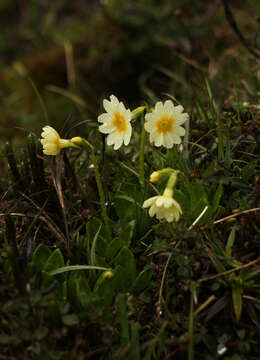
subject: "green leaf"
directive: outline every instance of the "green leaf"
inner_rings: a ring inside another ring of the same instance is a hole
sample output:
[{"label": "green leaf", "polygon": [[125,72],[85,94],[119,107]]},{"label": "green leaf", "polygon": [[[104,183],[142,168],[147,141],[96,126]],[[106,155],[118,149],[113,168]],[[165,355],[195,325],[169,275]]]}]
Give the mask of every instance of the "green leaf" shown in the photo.
[{"label": "green leaf", "polygon": [[241,280],[240,277],[235,277],[235,280],[233,284],[232,285],[232,294],[233,306],[235,315],[237,322],[239,322],[242,312],[242,299],[243,287],[240,280]]},{"label": "green leaf", "polygon": [[63,315],[62,317],[62,321],[64,325],[69,326],[73,326],[78,324],[79,323],[79,319],[77,315],[75,314],[70,314],[66,315]]},{"label": "green leaf", "polygon": [[70,273],[67,280],[67,295],[74,307],[78,308],[81,310],[82,309],[80,297],[88,296],[91,292],[90,287],[88,283],[88,279],[85,272],[79,271],[75,271]]},{"label": "green leaf", "polygon": [[204,183],[202,181],[198,181],[191,183],[190,183],[186,177],[182,177],[181,189],[184,194],[188,195],[189,200],[188,205],[186,200],[185,202],[185,208],[183,209],[190,218],[195,219],[199,216],[207,204],[208,206],[209,204],[208,199]]},{"label": "green leaf", "polygon": [[222,264],[218,259],[217,257],[212,254],[210,254],[208,253],[209,258],[210,256],[211,261],[216,269],[218,273],[221,273],[226,271],[225,267]]},{"label": "green leaf", "polygon": [[116,292],[120,291],[121,284],[122,280],[121,278],[123,271],[124,270],[120,267],[122,266],[118,266],[113,270],[112,270],[102,273],[97,280],[94,287],[94,293],[100,295],[102,299],[103,304],[106,306],[110,306],[111,303]]},{"label": "green leaf", "polygon": [[137,221],[133,220],[125,224],[122,224],[122,230],[119,236],[119,238],[120,238],[124,241],[124,245],[128,245],[126,246],[130,247],[131,241],[135,230],[136,224],[136,222]]},{"label": "green leaf", "polygon": [[157,335],[149,342],[147,351],[146,352],[144,356],[143,360],[150,360],[152,357],[152,355],[157,344],[158,342],[159,344],[162,342],[163,338],[164,332],[168,324],[169,323],[165,321],[162,325]]},{"label": "green leaf", "polygon": [[123,287],[122,291],[128,291],[129,289],[132,285],[136,277],[136,270],[135,259],[133,254],[130,249],[125,246],[120,250],[120,252],[119,253],[113,261],[114,266],[120,265],[122,267],[123,271],[124,280]]},{"label": "green leaf", "polygon": [[[52,276],[51,272],[59,268],[64,266],[64,261],[63,256],[60,250],[61,249],[57,249],[51,253],[42,269],[43,280],[42,283],[42,288],[46,290],[51,287],[51,284],[55,281]],[[63,291],[62,286],[58,286],[57,293],[59,293],[58,297],[61,298],[63,293]],[[59,281],[60,285],[61,285],[64,280],[63,276],[60,276],[57,280]]]},{"label": "green leaf", "polygon": [[137,294],[139,293],[143,290],[150,285],[152,274],[152,268],[150,267],[141,271],[136,278],[131,289],[131,292],[135,293],[133,294]]},{"label": "green leaf", "polygon": [[92,243],[90,256],[91,264],[91,265],[95,265],[96,261],[95,260],[96,244],[97,240],[99,236],[100,231],[102,226],[102,225],[101,223],[96,233]]},{"label": "green leaf", "polygon": [[215,193],[212,204],[212,209],[211,211],[213,218],[216,213],[218,209],[220,201],[222,197],[223,193],[223,186],[221,181]]},{"label": "green leaf", "polygon": [[39,269],[42,269],[47,261],[51,253],[51,251],[47,246],[43,244],[39,244],[37,248],[35,250],[32,257],[32,261],[35,266]]},{"label": "green leaf", "polygon": [[39,212],[33,220],[27,229],[27,230],[22,239],[20,243],[20,248],[22,248],[24,244],[25,244],[31,233],[36,222],[43,212],[46,205],[48,201],[49,200],[46,200],[41,208]]},{"label": "green leaf", "polygon": [[120,238],[115,238],[107,245],[106,249],[105,256],[106,257],[110,260],[112,260],[123,246],[125,245],[125,242]]},{"label": "green leaf", "polygon": [[56,249],[56,250],[52,252],[50,256],[48,258],[43,268],[44,271],[48,273],[48,272],[52,272],[51,271],[61,267],[64,266],[64,261],[63,256],[60,250],[61,249]]},{"label": "green leaf", "polygon": [[237,226],[233,226],[231,229],[230,236],[229,234],[228,240],[226,246],[225,253],[227,257],[231,257],[232,253],[232,249],[235,239],[235,235],[237,228]]},{"label": "green leaf", "polygon": [[105,228],[106,227],[102,226],[102,222],[97,218],[93,218],[92,220],[87,223],[86,230],[87,242],[90,249],[90,252],[87,251],[87,262],[90,263],[93,261],[93,255],[95,252],[95,255],[104,256],[104,251],[106,247],[106,241],[105,241],[107,234],[106,236]]},{"label": "green leaf", "polygon": [[111,269],[103,267],[98,266],[86,265],[69,265],[71,266],[66,266],[62,267],[49,271],[50,276],[51,275],[55,275],[70,271],[85,270],[98,270],[107,271]]},{"label": "green leaf", "polygon": [[127,295],[125,294],[119,294],[118,299],[118,315],[121,331],[120,333],[121,337],[121,345],[124,347],[128,344],[129,340],[129,331],[128,322],[127,303]]},{"label": "green leaf", "polygon": [[216,171],[218,163],[214,160],[212,160],[212,163],[211,161],[209,165],[202,173],[202,178],[206,179],[213,176]]},{"label": "green leaf", "polygon": [[141,327],[139,323],[137,322],[135,322],[131,327],[131,341],[132,345],[131,347],[132,355],[132,359],[135,360],[139,360],[141,359],[140,352],[140,344],[139,335]]},{"label": "green leaf", "polygon": [[36,329],[34,335],[37,340],[41,340],[45,338],[47,336],[48,332],[49,331],[47,327],[41,326],[40,327]]},{"label": "green leaf", "polygon": [[241,176],[244,181],[248,181],[253,174],[256,167],[259,161],[259,159],[255,159],[251,161],[247,164],[247,165],[243,167],[241,172]]},{"label": "green leaf", "polygon": [[123,195],[117,195],[114,200],[116,212],[117,212],[117,216],[125,221],[129,220],[131,221],[136,215],[136,209],[137,205],[135,201],[131,197],[131,201],[129,200],[130,198]]},{"label": "green leaf", "polygon": [[13,337],[9,335],[5,334],[0,334],[0,344],[5,345],[12,343],[13,339]]}]

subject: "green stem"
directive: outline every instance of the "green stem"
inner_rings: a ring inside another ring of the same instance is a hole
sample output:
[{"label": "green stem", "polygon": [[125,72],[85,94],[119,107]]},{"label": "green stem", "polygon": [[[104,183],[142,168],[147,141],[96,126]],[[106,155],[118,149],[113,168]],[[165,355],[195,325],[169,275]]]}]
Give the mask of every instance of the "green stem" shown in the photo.
[{"label": "green stem", "polygon": [[163,293],[163,289],[166,275],[167,271],[172,255],[172,254],[173,253],[169,254],[166,264],[164,268],[163,274],[160,287],[159,294],[158,306],[160,307],[162,302]]},{"label": "green stem", "polygon": [[194,300],[195,284],[193,283],[191,284],[190,293],[190,310],[189,314],[188,331],[189,335],[188,354],[188,360],[194,360],[194,333],[193,335],[194,329]]},{"label": "green stem", "polygon": [[[105,197],[101,180],[100,174],[98,168],[98,164],[93,145],[89,143],[86,139],[81,138],[82,142],[77,142],[77,145],[83,145],[85,148],[90,149],[91,153],[91,159],[93,163],[95,176],[96,181],[99,195],[101,206],[102,215],[106,230],[107,235],[110,242],[112,239],[112,234],[109,223],[109,219],[105,203]],[[73,137],[72,142],[74,138]]]},{"label": "green stem", "polygon": [[142,122],[142,130],[141,135],[140,148],[139,165],[139,179],[142,190],[144,190],[144,183],[145,185],[144,176],[144,155],[145,137],[146,133],[145,132],[144,124]]},{"label": "green stem", "polygon": [[174,170],[172,174],[170,176],[166,186],[165,190],[167,193],[170,189],[171,190],[173,191],[175,187],[177,181],[177,177],[179,172],[179,170]]},{"label": "green stem", "polygon": [[98,165],[94,150],[94,149],[92,146],[91,153],[91,158],[94,165],[94,169],[96,181],[98,189],[100,199],[102,214],[105,225],[106,231],[110,242],[112,239],[112,235],[109,223],[109,220],[106,208],[105,202],[105,198],[100,175],[98,168]]},{"label": "green stem", "polygon": [[190,119],[188,118],[185,123],[184,125],[185,127],[184,144],[184,151],[183,156],[186,161],[188,161],[189,157],[189,137],[190,123]]}]

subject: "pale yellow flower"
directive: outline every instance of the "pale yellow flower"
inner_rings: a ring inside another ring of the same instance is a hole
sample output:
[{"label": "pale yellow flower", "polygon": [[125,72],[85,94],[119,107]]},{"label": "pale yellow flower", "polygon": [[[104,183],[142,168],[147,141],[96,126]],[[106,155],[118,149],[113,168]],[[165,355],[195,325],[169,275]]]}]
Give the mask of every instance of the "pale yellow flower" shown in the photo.
[{"label": "pale yellow flower", "polygon": [[171,168],[166,168],[156,171],[154,171],[150,176],[150,182],[155,183],[161,179],[161,178],[165,176],[169,176],[175,172],[176,174],[176,170],[175,170]]},{"label": "pale yellow flower", "polygon": [[115,150],[119,149],[123,143],[127,146],[129,144],[132,132],[131,119],[131,111],[125,108],[124,104],[117,99],[114,95],[110,95],[110,101],[106,100],[103,101],[103,105],[106,111],[106,113],[101,114],[98,118],[98,122],[103,123],[103,124],[99,126],[99,130],[101,133],[108,134],[107,139],[107,145],[114,145]]},{"label": "pale yellow flower", "polygon": [[63,148],[71,146],[71,144],[70,140],[62,139],[60,137],[58,133],[55,129],[50,126],[45,126],[41,135],[42,136],[41,143],[43,146],[43,153],[47,155],[57,155],[61,150]]},{"label": "pale yellow flower", "polygon": [[160,179],[160,171],[154,171],[150,176],[150,182],[155,183]]},{"label": "pale yellow flower", "polygon": [[181,208],[179,204],[176,200],[172,198],[173,191],[170,189],[166,188],[162,196],[155,196],[146,200],[143,204],[143,208],[145,208],[150,207],[149,212],[149,214],[152,218],[155,214],[158,220],[165,219],[169,222],[176,221],[178,221],[182,212]]},{"label": "pale yellow flower", "polygon": [[181,126],[189,117],[188,113],[183,113],[184,108],[180,105],[175,106],[171,100],[168,100],[163,103],[161,102],[156,103],[154,111],[145,115],[145,119],[146,121],[144,125],[146,131],[150,133],[150,142],[157,146],[164,146],[167,148],[172,148],[174,144],[181,144],[181,136],[185,136],[185,129]]}]

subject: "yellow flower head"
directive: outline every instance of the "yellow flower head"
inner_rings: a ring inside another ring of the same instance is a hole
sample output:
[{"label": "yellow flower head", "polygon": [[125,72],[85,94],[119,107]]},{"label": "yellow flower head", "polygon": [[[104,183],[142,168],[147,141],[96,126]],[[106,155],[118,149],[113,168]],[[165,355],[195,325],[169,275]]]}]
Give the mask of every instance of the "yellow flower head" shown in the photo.
[{"label": "yellow flower head", "polygon": [[173,194],[172,190],[168,189],[166,189],[163,194],[164,195],[159,196],[155,196],[146,200],[143,204],[143,208],[145,208],[150,207],[149,212],[149,214],[152,218],[155,214],[158,220],[165,219],[169,222],[171,222],[175,220],[177,222],[179,219],[182,212],[181,208],[178,202],[172,198],[172,194]]},{"label": "yellow flower head", "polygon": [[181,144],[181,136],[184,136],[186,130],[181,126],[189,117],[188,113],[183,113],[183,108],[181,105],[175,106],[171,100],[168,100],[163,103],[161,102],[156,103],[154,111],[145,115],[145,119],[146,121],[144,125],[146,131],[150,133],[150,142],[155,144],[156,147],[163,146],[167,148],[172,148],[174,144]]},{"label": "yellow flower head", "polygon": [[43,146],[43,153],[47,155],[56,155],[60,152],[62,148],[69,147],[70,145],[70,140],[62,139],[60,137],[58,133],[55,129],[50,126],[45,126],[41,135],[42,136],[41,143]]},{"label": "yellow flower head", "polygon": [[127,146],[129,144],[132,132],[131,119],[131,111],[125,108],[124,104],[117,99],[114,95],[110,95],[110,101],[106,100],[103,101],[103,105],[106,111],[106,113],[101,114],[98,118],[98,122],[103,123],[103,124],[99,126],[99,130],[101,133],[108,134],[107,141],[107,145],[114,145],[115,150],[119,149],[123,143]]}]

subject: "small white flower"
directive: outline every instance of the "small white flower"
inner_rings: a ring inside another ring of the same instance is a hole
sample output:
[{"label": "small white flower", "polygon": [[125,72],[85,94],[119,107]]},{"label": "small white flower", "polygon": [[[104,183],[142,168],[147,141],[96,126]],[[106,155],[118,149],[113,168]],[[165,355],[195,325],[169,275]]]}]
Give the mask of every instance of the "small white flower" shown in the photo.
[{"label": "small white flower", "polygon": [[180,105],[175,106],[171,100],[168,100],[163,103],[161,102],[156,103],[154,111],[145,115],[145,119],[146,121],[144,125],[146,131],[150,133],[150,142],[155,144],[156,147],[163,146],[167,148],[172,148],[174,144],[181,144],[181,136],[185,136],[185,129],[181,126],[189,117],[188,113],[183,113],[184,108]]},{"label": "small white flower", "polygon": [[71,144],[70,140],[62,139],[60,137],[58,133],[55,129],[50,126],[45,126],[41,135],[42,136],[41,143],[43,146],[43,153],[47,155],[56,155],[60,152],[62,148],[69,147]]},{"label": "small white flower", "polygon": [[152,218],[155,214],[158,220],[165,219],[169,222],[171,222],[175,220],[177,222],[179,219],[182,212],[181,208],[178,202],[172,198],[172,190],[168,189],[166,189],[163,194],[164,195],[159,196],[155,196],[146,200],[143,204],[143,208],[145,208],[150,207],[149,212],[149,214]]},{"label": "small white flower", "polygon": [[119,149],[123,143],[127,146],[129,144],[132,132],[131,119],[131,111],[125,108],[124,104],[117,99],[114,95],[110,95],[110,101],[106,100],[103,101],[103,105],[106,111],[106,113],[101,114],[98,118],[98,122],[103,123],[103,124],[99,126],[99,130],[101,133],[108,134],[107,141],[107,145],[114,145],[115,150]]}]

